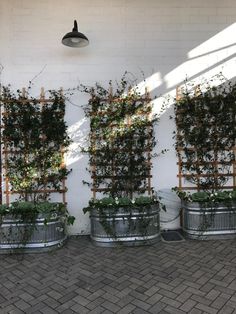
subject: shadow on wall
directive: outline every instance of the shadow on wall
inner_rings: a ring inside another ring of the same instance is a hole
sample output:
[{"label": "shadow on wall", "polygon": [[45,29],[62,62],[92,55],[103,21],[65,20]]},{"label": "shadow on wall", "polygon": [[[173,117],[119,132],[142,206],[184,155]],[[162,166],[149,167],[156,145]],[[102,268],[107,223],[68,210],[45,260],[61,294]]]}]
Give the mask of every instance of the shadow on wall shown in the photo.
[{"label": "shadow on wall", "polygon": [[[211,77],[222,71],[227,79],[232,79],[234,76],[234,71],[236,64],[236,44],[235,40],[236,26],[236,22],[189,51],[185,53],[181,64],[177,65],[167,73],[164,71],[157,72],[141,81],[138,85],[142,94],[144,91],[144,87],[147,86],[151,92],[153,97],[158,96],[154,101],[154,111],[160,114],[160,109],[166,96],[171,95],[174,99],[176,92],[176,87],[182,84],[187,76],[189,81],[193,81],[197,84],[203,80]],[[169,106],[162,114],[161,121],[157,131],[158,145],[157,150],[159,151],[164,148],[170,149],[167,155],[154,160],[154,174],[160,174],[160,170],[165,175],[159,176],[153,176],[153,187],[169,187],[168,185],[174,186],[173,180],[177,180],[176,178],[177,170],[175,153],[173,145],[172,133],[175,127],[174,122],[169,120],[169,116],[173,114],[173,109],[170,101]],[[88,130],[89,132],[89,122],[84,118],[70,125],[69,132],[74,142],[71,147],[67,160],[68,165],[78,170],[81,174],[81,182],[85,175],[85,169],[87,165],[87,159],[80,151],[80,147],[86,145]],[[86,99],[79,97],[82,102],[86,103]],[[164,160],[168,159],[168,165]],[[82,197],[87,198],[87,194]],[[159,96],[161,92],[163,96]]]}]

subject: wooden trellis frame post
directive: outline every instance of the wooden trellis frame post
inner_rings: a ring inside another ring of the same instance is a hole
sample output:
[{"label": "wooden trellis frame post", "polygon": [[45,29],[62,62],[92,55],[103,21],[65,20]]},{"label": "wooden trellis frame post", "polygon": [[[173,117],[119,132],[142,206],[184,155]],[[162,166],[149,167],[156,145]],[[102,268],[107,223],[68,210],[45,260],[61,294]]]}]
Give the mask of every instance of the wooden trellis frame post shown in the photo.
[{"label": "wooden trellis frame post", "polygon": [[[177,174],[179,183],[179,189],[182,189],[182,175],[181,177],[182,170],[181,172],[182,161],[180,157],[181,152],[182,151],[178,150],[178,176]],[[177,86],[176,89],[176,101],[179,101],[181,98],[181,90],[180,86]],[[177,126],[176,135],[178,139],[180,136],[180,134],[179,129],[177,124]],[[178,115],[177,118],[178,120]]]},{"label": "wooden trellis frame post", "polygon": [[[233,185],[235,189],[236,187],[236,160],[235,160],[234,159],[233,168],[233,175],[234,173],[233,180]],[[234,154],[234,158],[236,159],[236,146],[233,148]]]},{"label": "wooden trellis frame post", "polygon": [[[147,182],[148,180],[148,195],[150,196],[152,191],[151,187],[151,158],[150,141],[150,135],[148,138],[148,144],[149,148],[147,152],[147,161],[149,161],[150,163],[149,168]],[[148,87],[145,87],[145,97],[148,103],[146,105],[149,103],[150,99],[151,99],[150,94]],[[150,122],[150,117],[151,113],[149,113],[148,115],[148,119]],[[150,133],[150,126],[148,126],[148,133]]]},{"label": "wooden trellis frame post", "polygon": [[2,87],[0,83],[0,205],[2,205],[3,199],[3,185],[2,187],[3,181],[3,176],[2,159],[2,103],[1,99],[2,95]]}]

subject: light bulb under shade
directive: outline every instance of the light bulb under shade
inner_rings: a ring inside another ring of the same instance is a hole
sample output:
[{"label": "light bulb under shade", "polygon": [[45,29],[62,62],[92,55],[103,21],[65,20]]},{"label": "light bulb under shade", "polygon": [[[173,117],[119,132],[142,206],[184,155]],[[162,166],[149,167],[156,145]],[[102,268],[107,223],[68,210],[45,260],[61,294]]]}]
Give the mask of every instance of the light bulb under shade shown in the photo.
[{"label": "light bulb under shade", "polygon": [[73,37],[75,38],[71,38],[71,41],[76,44],[80,42],[82,40],[79,38]]}]

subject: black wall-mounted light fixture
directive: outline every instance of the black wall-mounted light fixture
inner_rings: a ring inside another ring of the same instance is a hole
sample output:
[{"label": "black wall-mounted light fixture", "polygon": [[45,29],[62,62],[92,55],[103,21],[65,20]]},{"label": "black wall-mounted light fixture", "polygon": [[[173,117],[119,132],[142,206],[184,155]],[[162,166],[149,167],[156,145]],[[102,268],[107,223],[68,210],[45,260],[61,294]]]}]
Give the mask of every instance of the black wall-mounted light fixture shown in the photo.
[{"label": "black wall-mounted light fixture", "polygon": [[67,33],[62,39],[62,44],[66,45],[66,46],[78,48],[80,47],[84,47],[88,45],[89,43],[89,41],[87,37],[83,34],[79,32],[78,31],[78,27],[77,22],[78,21],[74,20],[74,27],[72,31],[72,32]]}]

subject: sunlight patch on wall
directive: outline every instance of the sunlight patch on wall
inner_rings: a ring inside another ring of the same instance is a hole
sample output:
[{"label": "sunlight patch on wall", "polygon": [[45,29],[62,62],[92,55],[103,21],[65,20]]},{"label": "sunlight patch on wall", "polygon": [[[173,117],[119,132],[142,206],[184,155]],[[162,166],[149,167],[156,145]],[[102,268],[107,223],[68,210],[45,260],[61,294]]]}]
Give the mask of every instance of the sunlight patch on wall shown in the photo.
[{"label": "sunlight patch on wall", "polygon": [[147,88],[150,93],[158,87],[162,85],[162,81],[161,74],[160,72],[156,72],[150,76],[144,79],[144,80],[137,84],[137,88],[139,92],[143,95],[145,94],[145,88]]},{"label": "sunlight patch on wall", "polygon": [[65,157],[65,161],[67,165],[67,166],[71,165],[76,162],[77,162],[83,158],[83,156],[81,153],[81,147],[85,147],[87,142],[87,136],[89,129],[88,130],[87,119],[85,118],[81,119],[81,120],[70,126],[69,125],[68,132],[70,138],[71,138],[72,142],[69,148],[68,152]]},{"label": "sunlight patch on wall", "polygon": [[188,60],[180,65],[172,71],[167,74],[164,79],[166,83],[167,88],[171,88],[182,83],[188,76],[188,79],[197,78],[200,82],[202,78],[209,78],[218,73],[222,71],[226,70],[229,76],[228,78],[232,78],[235,74],[234,72],[234,68],[230,68],[232,59],[235,59],[236,47],[235,39],[236,27],[236,23],[232,24],[232,25],[190,51],[187,56]]},{"label": "sunlight patch on wall", "polygon": [[[216,86],[222,83],[222,81],[215,76],[221,72],[226,79],[231,79],[235,77],[235,74],[234,69],[236,69],[236,57],[235,57],[231,59],[218,66],[216,66],[210,69],[206,69],[200,76],[193,77],[192,80],[188,75],[188,81],[191,81],[195,85],[200,84],[204,84],[205,79],[211,78],[215,78],[214,79],[212,83],[212,86]],[[176,97],[176,88],[178,85],[182,85],[182,80],[178,80],[174,85],[173,88],[163,95],[153,100],[153,112],[159,116],[161,116],[165,111],[166,110],[173,105],[175,97]],[[186,69],[186,73],[182,73],[183,77],[183,80],[186,79],[187,74],[189,74]],[[165,108],[162,107],[164,106]]]},{"label": "sunlight patch on wall", "polygon": [[236,49],[235,37],[236,31],[236,23],[234,23],[208,40],[198,46],[190,51],[189,51],[188,55],[189,59],[196,58],[197,58],[204,54],[209,54],[224,50],[224,56],[226,53],[225,49],[230,50],[231,50],[232,47],[235,53]]}]

